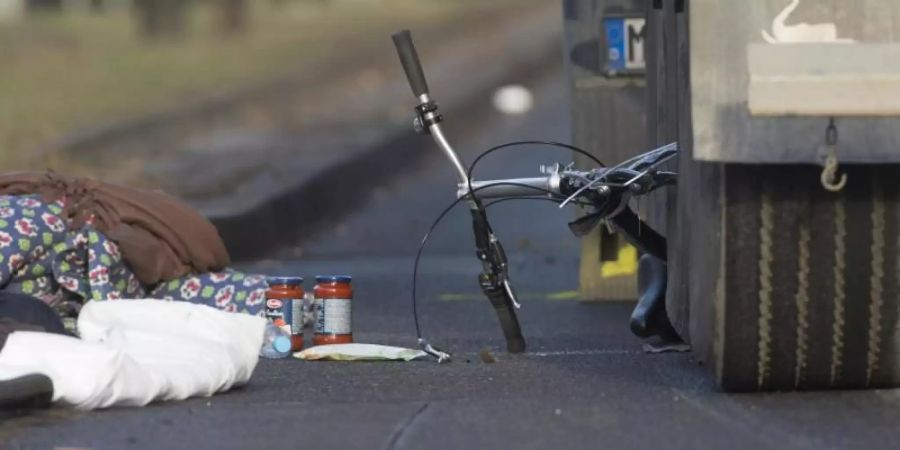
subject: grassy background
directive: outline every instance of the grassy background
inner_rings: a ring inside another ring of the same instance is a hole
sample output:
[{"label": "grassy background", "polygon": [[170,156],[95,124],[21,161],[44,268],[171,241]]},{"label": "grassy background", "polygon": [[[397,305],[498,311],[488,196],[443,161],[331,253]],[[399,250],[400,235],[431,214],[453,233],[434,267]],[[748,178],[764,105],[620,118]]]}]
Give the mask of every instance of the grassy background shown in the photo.
[{"label": "grassy background", "polygon": [[155,41],[143,39],[129,10],[120,8],[100,14],[77,11],[0,23],[0,162],[5,169],[32,167],[28,151],[51,142],[76,129],[121,118],[134,117],[195,99],[300,71],[315,71],[317,64],[336,51],[369,45],[372,35],[386,36],[399,27],[458,20],[472,13],[524,3],[513,0],[382,0],[292,1],[277,9],[271,2],[253,0],[248,31],[227,37],[218,29],[216,11],[201,4],[190,9],[184,35]]}]

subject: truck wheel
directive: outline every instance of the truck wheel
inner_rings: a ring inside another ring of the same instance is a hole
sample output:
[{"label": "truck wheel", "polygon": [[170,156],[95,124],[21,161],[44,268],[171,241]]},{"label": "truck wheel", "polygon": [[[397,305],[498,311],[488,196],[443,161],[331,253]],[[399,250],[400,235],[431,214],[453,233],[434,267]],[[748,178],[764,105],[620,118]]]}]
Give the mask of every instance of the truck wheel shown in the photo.
[{"label": "truck wheel", "polygon": [[[681,257],[674,262],[688,265],[680,276],[690,302],[690,338],[700,357],[714,367],[719,383],[724,389],[734,391],[888,387],[898,385],[897,357],[898,289],[898,257],[900,253],[900,187],[897,165],[859,166],[847,169],[849,184],[837,194],[824,190],[819,181],[820,167],[807,166],[723,165],[690,161],[681,179],[678,210],[678,236],[687,240],[676,245]],[[700,188],[714,193],[699,193]]]}]

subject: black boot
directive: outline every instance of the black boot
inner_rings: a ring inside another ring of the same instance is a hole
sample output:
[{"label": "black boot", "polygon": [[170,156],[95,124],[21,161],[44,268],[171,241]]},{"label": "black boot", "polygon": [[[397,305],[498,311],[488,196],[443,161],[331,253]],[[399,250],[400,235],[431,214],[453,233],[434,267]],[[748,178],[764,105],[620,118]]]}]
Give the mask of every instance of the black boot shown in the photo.
[{"label": "black boot", "polygon": [[638,337],[645,338],[657,336],[665,343],[670,344],[683,342],[668,319],[665,301],[665,297],[667,286],[667,265],[659,259],[648,254],[643,254],[639,260],[638,281],[639,298],[630,320],[631,331]]},{"label": "black boot", "polygon": [[4,413],[8,415],[35,409],[47,408],[51,404],[53,393],[53,385],[51,379],[45,375],[39,374],[30,374],[8,380],[0,381],[0,418]]},{"label": "black boot", "polygon": [[[21,331],[35,331],[62,334],[69,334],[65,329],[58,315],[44,302],[29,295],[0,292],[0,353],[9,335],[14,332]],[[53,394],[53,386],[50,378],[41,374],[29,374],[12,379],[0,381],[0,415],[8,415],[38,408],[45,408],[50,405]]]}]

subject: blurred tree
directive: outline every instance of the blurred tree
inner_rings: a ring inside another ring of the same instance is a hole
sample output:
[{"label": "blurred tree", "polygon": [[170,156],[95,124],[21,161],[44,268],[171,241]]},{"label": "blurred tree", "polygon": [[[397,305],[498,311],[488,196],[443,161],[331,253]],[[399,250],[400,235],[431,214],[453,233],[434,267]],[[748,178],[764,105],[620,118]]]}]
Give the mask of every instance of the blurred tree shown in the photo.
[{"label": "blurred tree", "polygon": [[105,5],[106,7],[104,0],[91,0],[90,3],[90,7],[91,11],[97,13],[101,13],[105,11]]},{"label": "blurred tree", "polygon": [[181,33],[184,27],[184,18],[188,1],[184,0],[134,0],[133,4],[139,23],[139,27],[144,35],[150,37],[156,37],[169,36]]},{"label": "blurred tree", "polygon": [[27,0],[26,4],[28,12],[51,12],[60,11],[62,8],[62,0]]},{"label": "blurred tree", "polygon": [[222,11],[222,20],[221,24],[223,32],[230,34],[244,31],[247,27],[248,15],[248,2],[245,0],[220,0]]}]

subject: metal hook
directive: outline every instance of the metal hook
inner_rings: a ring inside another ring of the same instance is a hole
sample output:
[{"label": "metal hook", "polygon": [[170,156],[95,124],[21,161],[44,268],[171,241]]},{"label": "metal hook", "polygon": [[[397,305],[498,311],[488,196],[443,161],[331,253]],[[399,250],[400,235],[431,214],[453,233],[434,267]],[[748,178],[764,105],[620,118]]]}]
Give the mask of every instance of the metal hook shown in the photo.
[{"label": "metal hook", "polygon": [[829,118],[829,124],[826,130],[826,143],[828,152],[825,159],[823,170],[820,177],[820,181],[825,189],[831,192],[839,192],[847,185],[847,175],[842,173],[838,180],[837,173],[839,166],[836,149],[838,138],[838,131],[836,127],[834,118]]}]

